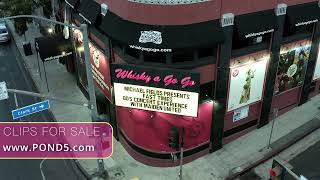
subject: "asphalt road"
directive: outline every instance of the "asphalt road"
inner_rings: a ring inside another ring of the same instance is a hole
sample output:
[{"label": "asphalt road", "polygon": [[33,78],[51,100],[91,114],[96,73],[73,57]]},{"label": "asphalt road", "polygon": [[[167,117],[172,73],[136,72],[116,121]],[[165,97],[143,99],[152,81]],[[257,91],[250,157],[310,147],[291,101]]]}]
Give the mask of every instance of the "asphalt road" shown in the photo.
[{"label": "asphalt road", "polygon": [[306,177],[309,180],[320,180],[320,141],[314,145],[309,148],[305,151],[301,153],[289,162],[294,168],[291,170],[294,172],[298,175],[302,175]]},{"label": "asphalt road", "polygon": [[[40,171],[40,163],[43,159],[38,159],[36,160],[0,160],[0,180],[84,180],[86,179],[81,172],[76,166],[75,162],[71,160],[45,160],[43,163],[43,170],[44,178]],[[5,44],[0,44],[0,82],[5,81],[8,88],[24,90],[35,92],[37,91],[30,76],[26,70],[22,60],[17,49],[13,43],[7,43]],[[0,101],[0,122],[10,122],[14,121],[11,116],[11,111],[16,108],[13,94],[9,94],[9,99],[7,100]],[[52,114],[47,111],[43,111],[23,118],[17,121],[35,122],[40,121],[53,121]],[[19,107],[25,106],[31,104],[41,101],[40,99],[22,95],[18,95],[18,103]]]}]

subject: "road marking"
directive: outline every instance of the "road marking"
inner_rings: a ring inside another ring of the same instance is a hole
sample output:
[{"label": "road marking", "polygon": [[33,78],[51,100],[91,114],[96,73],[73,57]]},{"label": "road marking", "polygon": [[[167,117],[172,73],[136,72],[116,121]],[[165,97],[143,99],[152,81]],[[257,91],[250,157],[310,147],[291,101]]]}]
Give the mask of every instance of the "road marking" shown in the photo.
[{"label": "road marking", "polygon": [[43,169],[43,164],[46,159],[47,158],[44,159],[41,161],[39,166],[41,175],[42,175],[42,179],[45,180],[46,180],[44,173],[42,167]]}]

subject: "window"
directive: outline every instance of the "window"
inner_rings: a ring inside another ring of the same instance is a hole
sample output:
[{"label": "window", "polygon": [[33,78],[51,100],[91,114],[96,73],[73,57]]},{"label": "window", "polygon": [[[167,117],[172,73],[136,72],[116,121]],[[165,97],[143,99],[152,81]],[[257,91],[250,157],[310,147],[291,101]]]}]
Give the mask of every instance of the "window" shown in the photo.
[{"label": "window", "polygon": [[315,23],[310,23],[312,24],[298,26],[290,25],[286,22],[284,27],[285,27],[284,29],[283,36],[286,37],[298,34],[311,34],[313,32],[314,24]]},{"label": "window", "polygon": [[199,48],[197,51],[198,59],[206,58],[211,57],[216,57],[217,55],[217,47],[213,47],[215,48]]},{"label": "window", "polygon": [[144,61],[147,62],[165,63],[166,63],[166,54],[168,53],[160,52],[145,52],[143,53],[144,55]]},{"label": "window", "polygon": [[175,49],[177,50],[173,50],[172,61],[174,63],[185,62],[189,61],[193,61],[194,59],[194,50],[192,49]]},{"label": "window", "polygon": [[213,81],[203,84],[200,85],[200,97],[199,95],[200,100],[206,100],[210,99],[213,100],[214,98],[214,92],[215,86],[214,81]]},{"label": "window", "polygon": [[140,54],[139,50],[128,47],[126,47],[125,52],[125,54],[137,59],[139,59],[140,55]]},{"label": "window", "polygon": [[232,49],[239,49],[254,45],[265,43],[270,41],[272,33],[270,33],[264,34],[260,36],[256,36],[247,38],[240,38],[237,32],[235,30],[233,37]]}]

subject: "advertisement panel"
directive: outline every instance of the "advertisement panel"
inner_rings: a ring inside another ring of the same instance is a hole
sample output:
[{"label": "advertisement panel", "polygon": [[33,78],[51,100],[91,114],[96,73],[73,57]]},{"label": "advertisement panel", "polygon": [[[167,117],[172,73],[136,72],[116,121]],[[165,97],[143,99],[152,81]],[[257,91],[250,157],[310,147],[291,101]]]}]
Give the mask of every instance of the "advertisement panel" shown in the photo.
[{"label": "advertisement panel", "polygon": [[245,106],[245,107],[240,108],[234,111],[233,118],[233,122],[236,122],[240,120],[248,117],[249,111],[249,106]]},{"label": "advertisement panel", "polygon": [[119,106],[154,111],[187,116],[197,117],[200,79],[199,74],[181,71],[166,69],[156,69],[139,66],[121,65],[114,64],[112,67],[112,76],[114,80],[115,104]]},{"label": "advertisement panel", "polygon": [[88,84],[86,74],[86,68],[84,58],[85,60],[84,56],[83,39],[81,31],[76,29],[73,29],[72,32],[74,44],[76,52],[76,59],[78,72],[78,76],[80,84],[84,87],[83,88],[87,90],[88,88]]},{"label": "advertisement panel", "polygon": [[269,58],[263,57],[263,58],[253,61],[247,63],[239,66],[231,67],[230,72],[229,98],[228,99],[228,112],[236,109],[247,105],[261,100],[262,96],[263,89],[267,63]]},{"label": "advertisement panel", "polygon": [[275,94],[278,94],[296,87],[303,85],[304,80],[307,67],[310,54],[311,44],[311,42],[307,41],[302,41],[295,43],[291,44],[281,47],[280,57],[279,62],[276,81],[275,88]]},{"label": "advertisement panel", "polygon": [[[89,42],[90,54],[90,61],[92,69],[93,77],[94,80],[97,87],[102,91],[106,98],[112,101],[111,88],[111,83],[110,72],[109,61],[105,55],[104,56],[103,52],[93,45],[93,43]],[[86,74],[86,70],[84,54],[83,40],[82,33],[78,30],[74,30],[73,33],[74,41],[75,39],[76,52],[78,63],[79,69],[78,73],[80,82],[85,89],[87,89],[88,85]]]},{"label": "advertisement panel", "polygon": [[90,51],[90,59],[92,70],[93,76],[95,83],[103,93],[109,100],[110,101],[112,101],[111,88],[111,81],[110,74],[109,61],[105,55],[91,43],[89,43]]},{"label": "advertisement panel", "polygon": [[313,80],[316,80],[320,78],[320,45],[319,43],[318,55],[317,59],[314,73],[313,78]]}]

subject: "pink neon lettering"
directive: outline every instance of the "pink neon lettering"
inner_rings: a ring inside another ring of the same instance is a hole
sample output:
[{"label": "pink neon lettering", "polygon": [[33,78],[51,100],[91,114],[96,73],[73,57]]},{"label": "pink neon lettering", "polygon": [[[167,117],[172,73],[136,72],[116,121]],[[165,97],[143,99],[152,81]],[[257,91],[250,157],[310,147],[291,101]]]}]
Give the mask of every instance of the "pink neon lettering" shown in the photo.
[{"label": "pink neon lettering", "polygon": [[172,76],[174,75],[168,75],[164,78],[164,82],[165,84],[163,85],[167,86],[171,84],[175,84],[179,81],[177,79]]},{"label": "pink neon lettering", "polygon": [[195,85],[195,83],[192,79],[191,81],[191,77],[186,77],[181,80],[182,88],[184,88],[190,86],[190,87]]},{"label": "pink neon lettering", "polygon": [[132,71],[129,71],[121,69],[116,69],[115,72],[117,73],[116,76],[118,78],[125,79],[142,80],[146,82],[147,83],[149,83],[151,79],[151,77],[144,72],[140,74],[137,73],[131,70]]}]

